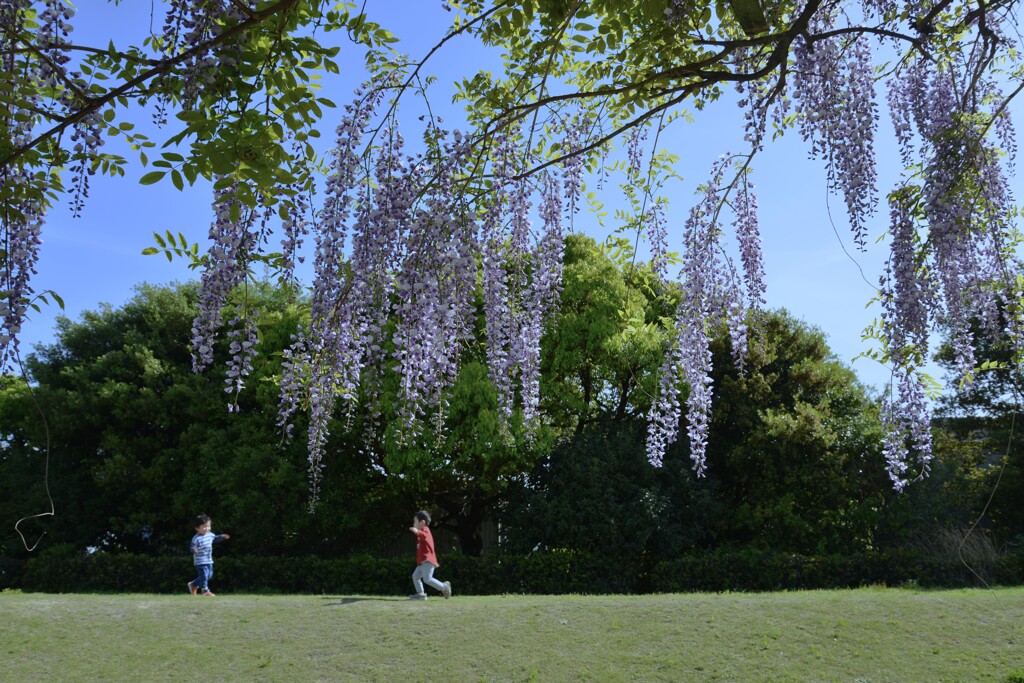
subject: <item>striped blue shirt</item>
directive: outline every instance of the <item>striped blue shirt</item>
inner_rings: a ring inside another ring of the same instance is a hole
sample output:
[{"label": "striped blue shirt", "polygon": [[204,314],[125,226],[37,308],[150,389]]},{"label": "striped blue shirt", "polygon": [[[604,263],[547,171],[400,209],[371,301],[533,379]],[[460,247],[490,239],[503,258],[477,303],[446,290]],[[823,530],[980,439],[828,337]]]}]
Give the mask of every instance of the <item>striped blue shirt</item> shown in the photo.
[{"label": "striped blue shirt", "polygon": [[223,536],[209,532],[204,534],[196,534],[193,538],[190,545],[190,549],[194,549],[194,565],[213,565],[213,543],[218,542],[223,540]]}]

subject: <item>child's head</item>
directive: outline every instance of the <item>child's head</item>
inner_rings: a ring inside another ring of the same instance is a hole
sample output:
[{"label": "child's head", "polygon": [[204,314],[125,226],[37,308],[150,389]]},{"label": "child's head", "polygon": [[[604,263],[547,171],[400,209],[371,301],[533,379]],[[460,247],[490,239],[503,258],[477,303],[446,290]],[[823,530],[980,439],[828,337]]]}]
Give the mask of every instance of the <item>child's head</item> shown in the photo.
[{"label": "child's head", "polygon": [[203,533],[210,530],[211,520],[209,516],[205,514],[200,514],[194,518],[194,527],[197,533]]},{"label": "child's head", "polygon": [[431,519],[430,514],[424,510],[420,510],[415,514],[414,518],[415,522],[421,522],[425,526],[429,526]]}]

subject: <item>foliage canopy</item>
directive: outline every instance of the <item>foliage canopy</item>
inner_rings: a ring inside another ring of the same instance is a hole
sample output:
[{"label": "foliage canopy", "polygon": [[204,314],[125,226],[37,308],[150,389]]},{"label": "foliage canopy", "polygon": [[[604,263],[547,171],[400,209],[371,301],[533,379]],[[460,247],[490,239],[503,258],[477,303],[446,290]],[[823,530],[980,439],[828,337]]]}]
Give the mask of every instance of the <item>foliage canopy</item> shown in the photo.
[{"label": "foliage canopy", "polygon": [[[386,372],[399,374],[403,438],[417,439],[429,411],[445,406],[474,333],[476,264],[482,264],[487,368],[502,421],[521,411],[527,432],[539,426],[539,339],[557,303],[565,230],[582,204],[585,173],[601,169],[613,141],[622,140],[636,227],[650,239],[653,273],[664,278],[670,261],[658,180],[669,164],[657,134],[689,109],[723,105],[728,88],[739,89],[748,147],[716,164],[684,228],[679,250],[681,295],[668,323],[663,366],[649,417],[648,458],[658,464],[685,419],[693,467],[701,473],[711,422],[711,330],[728,324],[737,368],[745,362],[748,308],[757,308],[764,292],[756,204],[750,181],[751,161],[771,138],[795,129],[825,165],[830,187],[844,199],[855,240],[862,243],[880,202],[874,147],[880,110],[875,90],[884,90],[901,157],[902,177],[887,193],[892,254],[878,289],[884,313],[874,334],[882,345],[877,355],[894,366],[894,386],[882,410],[887,468],[896,489],[928,471],[931,447],[920,367],[927,359],[929,333],[939,325],[950,333],[960,374],[970,376],[974,364],[969,321],[976,317],[984,334],[1008,333],[1019,350],[1023,278],[1016,257],[1015,210],[1008,180],[1015,146],[1009,105],[1023,87],[1015,0],[980,3],[959,0],[756,2],[749,0],[470,0],[444,3],[454,20],[432,55],[457,35],[469,35],[503,54],[502,73],[467,73],[455,96],[468,107],[469,131],[447,131],[432,114],[423,123],[423,152],[409,152],[397,126],[398,103],[426,87],[428,63],[411,61],[391,49],[396,38],[370,19],[370,8],[318,0],[184,0],[168,3],[163,24],[138,45],[77,45],[69,36],[74,12],[64,0],[1,0],[0,28],[0,367],[10,367],[26,312],[44,296],[31,286],[46,210],[64,196],[77,212],[86,198],[91,173],[123,174],[127,160],[101,150],[104,139],[123,136],[153,168],[142,182],[168,181],[180,188],[205,177],[215,189],[211,245],[204,253],[172,237],[161,249],[193,256],[203,271],[200,313],[193,325],[193,362],[197,369],[209,364],[230,291],[261,261],[293,280],[297,249],[307,235],[316,237],[311,319],[288,352],[283,374],[282,423],[302,408],[311,415],[308,442],[315,491],[335,402],[353,409],[357,395],[374,402]],[[343,112],[330,162],[318,159],[310,140],[318,136],[328,102],[317,94],[317,77],[341,69],[331,33],[365,47],[367,84]],[[227,373],[237,389],[251,369],[256,337],[250,310],[226,316],[233,347]],[[148,105],[168,131],[162,143],[136,133],[129,116],[133,105]],[[730,217],[742,248],[736,263],[719,248]],[[313,206],[309,194],[327,166],[323,206]],[[280,252],[266,246],[275,228],[283,236]],[[381,354],[384,335],[391,337],[390,360]]]}]

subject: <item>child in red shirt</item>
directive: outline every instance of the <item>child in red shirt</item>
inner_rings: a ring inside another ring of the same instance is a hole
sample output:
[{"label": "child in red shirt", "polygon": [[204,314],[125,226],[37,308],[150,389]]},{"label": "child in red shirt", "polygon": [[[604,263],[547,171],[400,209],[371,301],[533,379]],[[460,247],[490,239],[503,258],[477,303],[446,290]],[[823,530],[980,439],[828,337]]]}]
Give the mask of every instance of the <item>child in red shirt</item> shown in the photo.
[{"label": "child in red shirt", "polygon": [[417,537],[416,560],[416,568],[412,576],[415,592],[410,598],[418,600],[426,600],[427,596],[424,590],[424,583],[440,591],[445,598],[451,597],[452,592],[450,582],[441,582],[433,577],[433,572],[439,565],[434,549],[433,537],[429,527],[430,521],[429,513],[421,510],[414,515],[413,526],[409,528]]}]

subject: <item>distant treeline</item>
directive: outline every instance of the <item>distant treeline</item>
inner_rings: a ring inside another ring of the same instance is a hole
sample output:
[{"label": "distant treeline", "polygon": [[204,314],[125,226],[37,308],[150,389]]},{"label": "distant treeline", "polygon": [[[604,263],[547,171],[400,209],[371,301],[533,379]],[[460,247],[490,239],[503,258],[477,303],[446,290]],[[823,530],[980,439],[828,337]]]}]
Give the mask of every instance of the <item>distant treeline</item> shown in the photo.
[{"label": "distant treeline", "polygon": [[[1024,537],[1024,479],[1004,405],[971,412],[953,396],[934,432],[936,458],[928,476],[897,495],[885,474],[876,398],[829,350],[822,333],[778,310],[749,315],[750,350],[743,373],[736,369],[725,329],[713,339],[714,401],[705,478],[692,473],[685,430],[657,469],[646,462],[646,421],[662,358],[661,321],[679,293],[621,254],[616,259],[588,238],[572,236],[567,246],[562,307],[544,334],[541,374],[542,430],[527,436],[516,417],[503,421],[482,353],[467,355],[443,416],[424,416],[425,431],[413,439],[401,431],[396,388],[358,399],[353,410],[332,419],[318,507],[310,513],[304,411],[296,412],[293,441],[284,439],[277,421],[282,354],[306,314],[306,302],[286,288],[252,283],[235,296],[259,304],[259,351],[233,412],[225,378],[230,339],[221,340],[214,369],[194,374],[188,347],[196,305],[196,285],[140,286],[131,302],[60,321],[53,341],[27,357],[28,380],[6,376],[0,385],[0,555],[14,583],[36,590],[88,589],[94,575],[99,590],[178,590],[194,515],[205,511],[233,539],[218,548],[218,584],[247,590],[388,592],[408,577],[395,553],[407,540],[410,515],[422,507],[434,513],[435,534],[456,540],[445,552],[465,591],[520,590],[616,590],[600,567],[622,567],[624,591],[755,589],[907,582],[952,586],[976,580],[966,568],[981,566],[998,581],[1020,581],[1019,553]],[[104,579],[107,557],[125,558],[124,585]],[[56,512],[21,522],[31,554],[13,527],[17,520],[50,510],[50,495]],[[510,563],[530,568],[523,578],[505,574]],[[48,556],[68,562],[65,580]],[[313,580],[292,579],[305,564]]]}]

